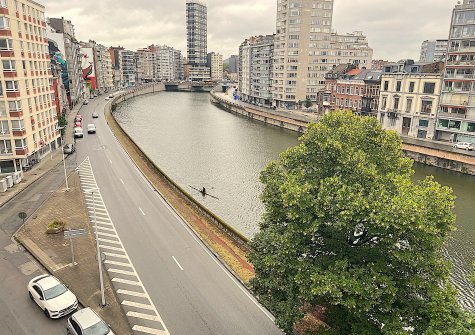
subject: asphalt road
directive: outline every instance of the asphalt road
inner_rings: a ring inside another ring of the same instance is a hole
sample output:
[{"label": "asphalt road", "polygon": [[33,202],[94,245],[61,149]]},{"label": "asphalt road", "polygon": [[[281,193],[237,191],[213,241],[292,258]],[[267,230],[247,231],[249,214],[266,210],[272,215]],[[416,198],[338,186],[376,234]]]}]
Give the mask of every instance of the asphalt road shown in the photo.
[{"label": "asphalt road", "polygon": [[[92,100],[82,110],[84,129],[88,123],[96,123],[97,134],[87,134],[76,142],[76,159],[79,165],[86,157],[89,157],[96,181],[110,216],[136,270],[169,331],[173,335],[246,335],[283,334],[274,324],[272,316],[251,295],[212,255],[152,188],[132,162],[113,135],[105,121],[103,110],[106,103],[103,96]],[[95,110],[101,116],[97,119],[92,119],[91,114]]]},{"label": "asphalt road", "polygon": [[[24,211],[29,217],[64,181],[64,175],[61,165],[45,175],[9,202],[0,208],[0,329],[0,335],[54,335],[65,334],[67,319],[53,320],[47,319],[40,308],[28,298],[27,285],[29,280],[38,275],[46,272],[28,253],[11,241],[11,237],[22,224],[22,220],[18,217],[18,213]],[[70,168],[74,166],[74,158],[70,157],[67,161]]]}]

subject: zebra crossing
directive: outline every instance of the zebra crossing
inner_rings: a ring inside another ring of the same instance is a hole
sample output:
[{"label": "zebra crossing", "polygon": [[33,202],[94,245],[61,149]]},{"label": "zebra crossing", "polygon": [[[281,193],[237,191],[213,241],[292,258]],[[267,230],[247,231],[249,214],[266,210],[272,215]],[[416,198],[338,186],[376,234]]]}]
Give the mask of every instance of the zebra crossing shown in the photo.
[{"label": "zebra crossing", "polygon": [[79,175],[81,187],[85,199],[88,215],[92,226],[94,227],[94,217],[96,218],[99,249],[106,256],[102,266],[107,272],[134,334],[139,335],[149,334],[154,335],[170,335],[162,319],[157,311],[137,273],[123,245],[106,208],[97,185],[88,156],[76,169]]}]

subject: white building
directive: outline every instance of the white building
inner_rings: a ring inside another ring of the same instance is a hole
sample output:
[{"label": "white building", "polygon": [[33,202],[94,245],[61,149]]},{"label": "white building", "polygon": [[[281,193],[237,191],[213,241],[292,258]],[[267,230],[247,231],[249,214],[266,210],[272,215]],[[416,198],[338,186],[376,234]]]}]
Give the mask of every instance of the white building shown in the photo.
[{"label": "white building", "polygon": [[419,61],[422,62],[445,61],[446,55],[447,54],[448,40],[427,40],[423,42],[421,46],[420,59]]},{"label": "white building", "polygon": [[246,39],[241,45],[239,49],[239,93],[242,101],[270,106],[272,102],[272,67],[274,43],[274,35],[268,35],[266,36],[257,36]]},{"label": "white building", "polygon": [[207,54],[207,65],[210,69],[210,74],[211,80],[216,81],[222,80],[223,78],[223,56],[218,53],[212,52]]}]

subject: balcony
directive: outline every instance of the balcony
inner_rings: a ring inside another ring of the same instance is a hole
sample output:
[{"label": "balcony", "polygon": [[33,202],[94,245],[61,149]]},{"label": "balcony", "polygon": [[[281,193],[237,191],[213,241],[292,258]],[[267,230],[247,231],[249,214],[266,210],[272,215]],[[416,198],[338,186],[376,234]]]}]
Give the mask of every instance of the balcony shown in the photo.
[{"label": "balcony", "polygon": [[26,130],[24,129],[12,129],[12,132],[13,136],[20,137],[24,137],[26,134]]},{"label": "balcony", "polygon": [[28,147],[23,147],[25,148],[15,148],[16,155],[23,156],[27,155],[28,151]]},{"label": "balcony", "polygon": [[14,51],[12,50],[0,50],[0,57],[14,57],[15,55]]},{"label": "balcony", "polygon": [[466,114],[460,113],[453,113],[439,112],[438,115],[438,117],[446,118],[459,119],[464,119],[466,118]]},{"label": "balcony", "polygon": [[23,117],[23,112],[20,110],[16,111],[11,111],[9,112],[10,116],[10,117],[15,118],[19,118]]}]

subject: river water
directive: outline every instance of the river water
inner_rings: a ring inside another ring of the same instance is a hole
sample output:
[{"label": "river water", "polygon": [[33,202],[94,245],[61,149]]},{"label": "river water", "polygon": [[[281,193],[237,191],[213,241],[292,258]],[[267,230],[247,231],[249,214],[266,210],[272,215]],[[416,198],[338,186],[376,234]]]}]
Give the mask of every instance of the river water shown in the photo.
[{"label": "river water", "polygon": [[[280,153],[298,143],[298,137],[296,133],[277,128],[236,116],[220,109],[210,103],[208,94],[198,93],[166,92],[158,94],[142,96],[129,100],[118,106],[115,114],[118,121],[148,156],[174,180],[205,206],[247,237],[252,237],[258,229],[258,221],[264,209],[259,197],[263,187],[259,181],[259,173],[269,162],[278,158]],[[475,258],[475,177],[461,174],[419,164],[415,164],[415,180],[432,174],[439,183],[452,187],[457,197],[456,201],[457,229],[446,249],[446,255],[454,262],[453,281],[459,290],[461,305],[475,312],[475,295],[472,287],[466,279]],[[204,197],[192,188],[203,188],[210,194],[218,198]]]}]

